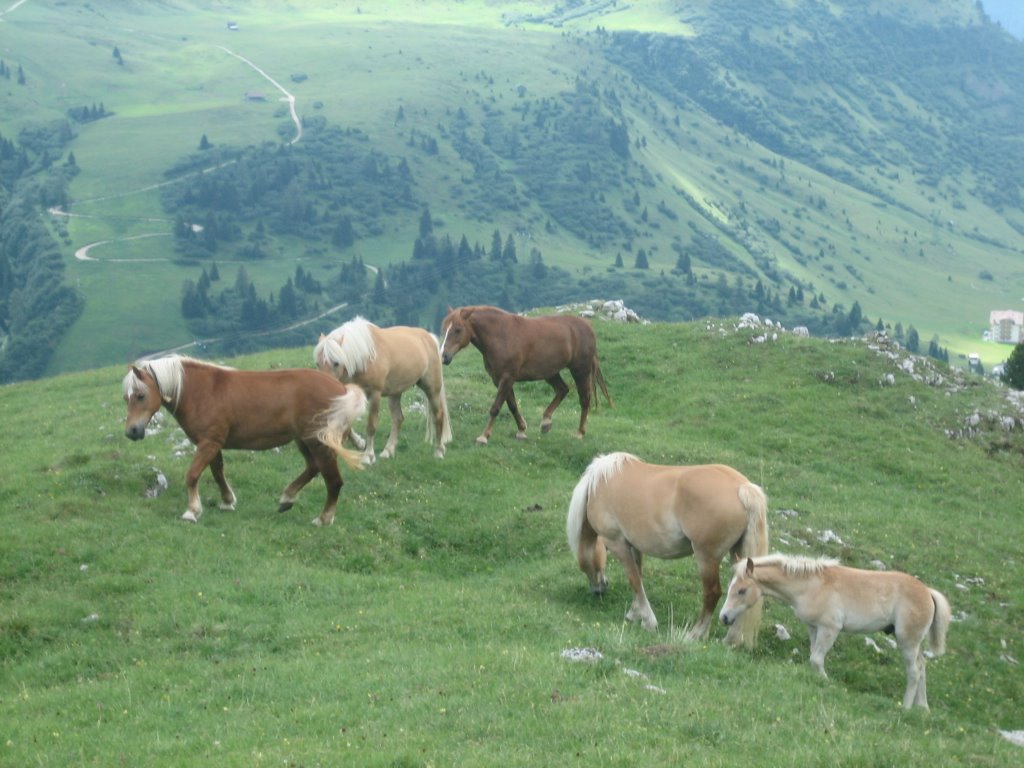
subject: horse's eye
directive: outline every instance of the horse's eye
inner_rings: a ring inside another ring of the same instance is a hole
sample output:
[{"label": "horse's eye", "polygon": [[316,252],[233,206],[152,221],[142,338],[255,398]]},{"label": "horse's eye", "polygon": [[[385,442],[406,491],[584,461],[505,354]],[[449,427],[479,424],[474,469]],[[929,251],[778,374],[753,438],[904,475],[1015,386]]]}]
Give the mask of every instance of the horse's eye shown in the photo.
[{"label": "horse's eye", "polygon": [[740,596],[744,596],[747,592],[747,588],[742,588],[740,589],[739,589],[737,594]]}]

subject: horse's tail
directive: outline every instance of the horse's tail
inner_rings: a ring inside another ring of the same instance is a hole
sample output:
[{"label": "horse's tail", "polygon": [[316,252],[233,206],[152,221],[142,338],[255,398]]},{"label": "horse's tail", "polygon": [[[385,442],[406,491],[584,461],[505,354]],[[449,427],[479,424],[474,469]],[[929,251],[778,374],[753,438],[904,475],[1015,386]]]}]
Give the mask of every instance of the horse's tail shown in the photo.
[{"label": "horse's tail", "polygon": [[[742,540],[739,553],[742,558],[753,558],[768,554],[768,546],[767,498],[762,488],[754,483],[747,482],[737,488],[739,499],[747,514],[747,525]],[[742,614],[736,622],[736,630],[730,634],[735,644],[751,648],[755,646],[763,612],[763,598],[759,598],[757,602]]]},{"label": "horse's tail", "polygon": [[[437,359],[430,364],[431,374],[436,377],[438,385],[436,389],[437,406],[440,410],[442,418],[442,430],[439,445],[444,446],[451,442],[453,438],[447,401],[446,390],[442,368],[442,362],[440,354],[441,346],[435,334],[429,334],[437,351]],[[437,439],[434,413],[427,420],[425,441],[432,444]]]},{"label": "horse's tail", "polygon": [[598,387],[605,397],[609,407],[615,407],[603,376],[597,356],[595,355],[593,359],[591,380],[592,400],[596,411],[598,401],[597,394]]},{"label": "horse's tail", "polygon": [[929,589],[935,608],[935,612],[929,630],[929,645],[933,655],[939,656],[945,653],[946,634],[952,619],[951,609],[948,601],[943,594],[934,589]]},{"label": "horse's tail", "polygon": [[317,439],[328,447],[352,469],[363,469],[362,454],[344,447],[343,440],[349,433],[355,421],[366,413],[367,397],[361,387],[346,384],[346,393],[333,399],[330,406],[322,413],[323,425],[317,433]]}]

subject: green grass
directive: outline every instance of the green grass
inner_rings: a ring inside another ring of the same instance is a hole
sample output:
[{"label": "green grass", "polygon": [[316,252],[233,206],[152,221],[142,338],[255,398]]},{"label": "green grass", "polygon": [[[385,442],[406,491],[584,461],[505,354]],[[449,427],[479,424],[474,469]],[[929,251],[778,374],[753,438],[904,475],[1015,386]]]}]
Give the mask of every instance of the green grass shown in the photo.
[{"label": "green grass", "polygon": [[[972,439],[949,439],[970,413],[1006,412],[1000,392],[987,384],[931,387],[914,381],[861,342],[831,343],[788,336],[760,345],[726,321],[679,325],[597,326],[602,364],[617,406],[592,413],[585,441],[572,438],[578,411],[567,398],[547,436],[536,428],[549,391],[542,383],[518,387],[531,437],[515,442],[513,421],[503,413],[489,447],[474,446],[494,391],[474,349],[463,352],[446,371],[455,440],[440,463],[422,441],[423,416],[409,412],[397,458],[358,472],[347,471],[336,524],[325,531],[309,525],[322,503],[323,484],[314,481],[287,515],[275,513],[277,496],[301,464],[296,451],[227,454],[227,472],[239,497],[237,512],[218,512],[210,476],[201,483],[207,510],[197,526],[183,523],[183,476],[191,455],[170,418],[141,444],[124,439],[119,366],[0,388],[4,440],[0,454],[0,765],[368,765],[735,764],[848,765],[1010,764],[1019,754],[996,730],[1021,728],[1022,672],[1000,654],[1021,658],[1022,433],[987,430]],[[817,680],[807,663],[807,634],[786,607],[769,603],[759,647],[751,654],[723,648],[718,625],[707,643],[685,643],[681,632],[698,610],[699,590],[693,561],[646,561],[645,584],[662,628],[654,635],[622,622],[630,594],[618,563],[610,564],[611,589],[603,599],[592,598],[564,542],[564,514],[572,487],[595,453],[624,449],[663,463],[727,462],[765,486],[769,496],[773,549],[836,556],[865,567],[874,559],[917,575],[949,596],[956,615],[945,656],[928,664],[931,712],[902,712],[903,666],[879,635],[880,655],[855,636],[843,635],[828,658],[829,682]],[[309,349],[270,352],[228,362],[247,368],[309,364]],[[572,647],[597,647],[605,657],[596,664],[568,662],[560,653]],[[165,494],[147,499],[157,468],[171,483]],[[793,640],[776,639],[774,623],[787,625]],[[844,544],[817,541],[826,529],[836,532]]]}]

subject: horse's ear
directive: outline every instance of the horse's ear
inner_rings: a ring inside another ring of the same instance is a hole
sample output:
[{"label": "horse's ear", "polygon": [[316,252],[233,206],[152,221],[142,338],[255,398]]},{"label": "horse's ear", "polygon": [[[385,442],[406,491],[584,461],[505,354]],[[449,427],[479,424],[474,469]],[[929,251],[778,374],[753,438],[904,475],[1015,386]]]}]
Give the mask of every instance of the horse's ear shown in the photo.
[{"label": "horse's ear", "polygon": [[129,367],[130,370],[140,381],[143,377],[142,371],[134,364],[130,364]]},{"label": "horse's ear", "polygon": [[752,576],[754,571],[754,563],[752,559],[748,557],[746,567],[746,572],[747,576]]}]

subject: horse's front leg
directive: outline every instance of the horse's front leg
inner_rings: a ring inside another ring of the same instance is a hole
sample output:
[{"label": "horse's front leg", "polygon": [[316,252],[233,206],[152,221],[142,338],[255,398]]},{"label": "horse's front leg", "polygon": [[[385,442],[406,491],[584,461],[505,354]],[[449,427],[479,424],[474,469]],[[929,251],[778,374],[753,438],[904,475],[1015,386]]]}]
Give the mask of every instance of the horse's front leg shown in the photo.
[{"label": "horse's front leg", "polygon": [[825,658],[840,633],[840,628],[819,624],[814,626],[810,633],[811,640],[810,663],[813,669],[824,678],[828,677],[824,667]]},{"label": "horse's front leg", "polygon": [[320,471],[309,446],[300,440],[295,442],[305,461],[305,468],[284,490],[279,500],[278,512],[282,513],[291,509],[298,494]]},{"label": "horse's front leg", "polygon": [[489,412],[489,419],[484,431],[475,441],[482,446],[487,444],[492,433],[494,424],[503,404],[506,404],[516,421],[518,428],[516,439],[525,439],[527,426],[517,406],[511,377],[503,377],[497,384],[497,393]]},{"label": "horse's front leg", "polygon": [[642,580],[642,568],[643,554],[623,539],[612,542],[606,541],[606,547],[620,562],[626,572],[627,578],[633,593],[633,601],[625,616],[628,621],[640,621],[643,628],[650,631],[655,631],[659,625],[646,595]]},{"label": "horse's front leg", "polygon": [[401,394],[389,396],[388,401],[390,415],[391,419],[390,434],[386,445],[381,454],[382,459],[390,458],[395,455],[401,426],[404,420],[404,416],[401,406]]},{"label": "horse's front leg", "polygon": [[210,468],[213,476],[221,492],[221,501],[218,507],[222,510],[234,510],[237,499],[235,493],[226,479],[224,472],[224,465],[223,452],[219,450],[210,462]]},{"label": "horse's front leg", "polygon": [[[197,445],[193,460],[186,474],[186,484],[188,499],[188,505],[186,511],[182,514],[182,519],[191,522],[197,522],[202,513],[202,503],[198,488],[198,481],[205,468],[219,456],[221,448],[220,444],[211,442],[202,442]],[[221,458],[221,473],[223,470],[223,462]]]},{"label": "horse's front leg", "polygon": [[567,394],[569,390],[568,386],[565,382],[560,373],[556,373],[555,375],[545,380],[553,389],[555,394],[552,400],[543,413],[541,424],[541,432],[546,433],[551,429],[553,413]]},{"label": "horse's front leg", "polygon": [[376,458],[375,449],[375,434],[379,417],[381,395],[380,391],[368,392],[369,398],[369,403],[365,441],[365,446],[363,456],[363,463],[369,465],[375,463]]}]

